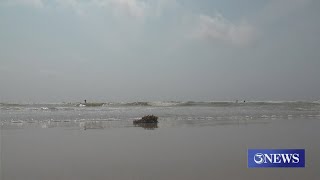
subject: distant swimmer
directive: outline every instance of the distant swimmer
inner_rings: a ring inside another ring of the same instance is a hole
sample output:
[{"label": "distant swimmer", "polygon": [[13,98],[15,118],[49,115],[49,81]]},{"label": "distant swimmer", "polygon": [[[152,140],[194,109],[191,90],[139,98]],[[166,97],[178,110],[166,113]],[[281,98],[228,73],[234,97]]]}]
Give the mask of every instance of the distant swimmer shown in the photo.
[{"label": "distant swimmer", "polygon": [[243,103],[247,102],[245,101],[244,99]]}]

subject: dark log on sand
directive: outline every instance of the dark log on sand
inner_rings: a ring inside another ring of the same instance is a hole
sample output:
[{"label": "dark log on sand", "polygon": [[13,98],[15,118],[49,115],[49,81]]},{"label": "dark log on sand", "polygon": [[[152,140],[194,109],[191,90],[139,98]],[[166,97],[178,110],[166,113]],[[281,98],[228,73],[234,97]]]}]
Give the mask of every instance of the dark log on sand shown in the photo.
[{"label": "dark log on sand", "polygon": [[134,124],[148,123],[152,123],[154,124],[158,123],[158,117],[153,115],[149,115],[145,116],[138,120],[134,120],[133,123]]}]

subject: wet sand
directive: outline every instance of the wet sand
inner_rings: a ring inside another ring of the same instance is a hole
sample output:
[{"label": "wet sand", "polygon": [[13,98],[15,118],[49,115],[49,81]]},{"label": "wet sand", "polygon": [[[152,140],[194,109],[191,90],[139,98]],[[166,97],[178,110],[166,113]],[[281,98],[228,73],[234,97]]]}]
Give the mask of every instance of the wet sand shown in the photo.
[{"label": "wet sand", "polygon": [[[292,180],[299,179],[320,179],[320,150],[319,133],[320,123],[319,119],[306,119],[265,120],[261,123],[245,123],[219,124],[215,126],[198,126],[194,125],[166,127],[165,123],[160,122],[158,127],[153,128],[131,127],[111,128],[106,127],[87,129],[64,126],[58,126],[51,128],[39,128],[36,124],[19,128],[1,127],[1,162],[0,166],[1,180],[101,180],[112,179],[116,180],[139,179],[171,180],[218,179],[288,179]],[[306,149],[306,168],[292,169],[247,169],[247,148],[299,148]]]}]

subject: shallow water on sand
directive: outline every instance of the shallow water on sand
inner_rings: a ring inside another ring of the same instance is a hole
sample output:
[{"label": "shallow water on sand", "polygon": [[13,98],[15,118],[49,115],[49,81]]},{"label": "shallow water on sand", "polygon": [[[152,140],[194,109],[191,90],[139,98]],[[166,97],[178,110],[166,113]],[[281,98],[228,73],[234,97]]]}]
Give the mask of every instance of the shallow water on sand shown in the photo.
[{"label": "shallow water on sand", "polygon": [[[320,124],[319,105],[315,104],[285,104],[233,105],[221,105],[215,106],[193,106],[163,107],[145,106],[105,107],[62,107],[58,106],[43,108],[41,104],[24,107],[8,106],[0,110],[1,129],[0,146],[1,161],[0,166],[1,180],[44,180],[52,180],[125,179],[247,179],[319,179],[320,155],[320,144],[318,140]],[[298,169],[247,169],[247,148],[300,148],[306,150],[306,168]],[[147,114],[154,114],[159,116],[159,123],[155,126],[136,126],[132,125],[132,120]]]}]

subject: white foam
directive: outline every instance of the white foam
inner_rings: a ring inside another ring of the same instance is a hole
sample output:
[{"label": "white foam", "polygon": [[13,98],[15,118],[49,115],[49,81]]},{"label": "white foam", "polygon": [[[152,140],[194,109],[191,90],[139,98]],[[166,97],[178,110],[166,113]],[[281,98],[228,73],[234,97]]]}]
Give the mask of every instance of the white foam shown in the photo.
[{"label": "white foam", "polygon": [[11,120],[11,123],[23,123],[23,121],[19,120]]},{"label": "white foam", "polygon": [[153,102],[148,103],[152,106],[161,106],[165,107],[170,106],[176,106],[182,103],[178,102],[173,102],[167,101],[169,102],[163,101],[156,101],[154,102]]}]

